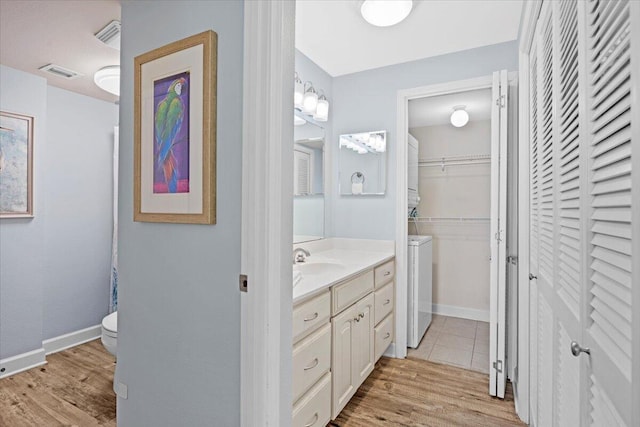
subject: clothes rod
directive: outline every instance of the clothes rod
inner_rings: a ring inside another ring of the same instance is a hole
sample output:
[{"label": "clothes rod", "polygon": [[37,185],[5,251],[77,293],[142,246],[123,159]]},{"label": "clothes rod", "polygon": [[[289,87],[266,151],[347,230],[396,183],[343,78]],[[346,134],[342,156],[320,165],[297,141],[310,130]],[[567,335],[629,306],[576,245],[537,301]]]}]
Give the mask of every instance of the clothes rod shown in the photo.
[{"label": "clothes rod", "polygon": [[441,222],[458,222],[456,223],[465,222],[469,223],[472,222],[486,222],[490,221],[490,218],[484,217],[417,217],[413,218],[408,218],[411,220],[417,222],[434,222],[432,223]]}]

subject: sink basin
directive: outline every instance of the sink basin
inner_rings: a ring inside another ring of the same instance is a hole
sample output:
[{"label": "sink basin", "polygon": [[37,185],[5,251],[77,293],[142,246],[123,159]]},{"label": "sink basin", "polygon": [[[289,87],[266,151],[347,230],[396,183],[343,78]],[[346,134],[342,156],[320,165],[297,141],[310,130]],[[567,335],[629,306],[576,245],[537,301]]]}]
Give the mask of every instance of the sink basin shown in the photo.
[{"label": "sink basin", "polygon": [[299,271],[303,276],[307,275],[308,276],[319,275],[323,274],[334,273],[342,271],[345,267],[341,264],[336,263],[332,262],[315,262],[311,263],[299,263],[294,265],[294,271]]}]

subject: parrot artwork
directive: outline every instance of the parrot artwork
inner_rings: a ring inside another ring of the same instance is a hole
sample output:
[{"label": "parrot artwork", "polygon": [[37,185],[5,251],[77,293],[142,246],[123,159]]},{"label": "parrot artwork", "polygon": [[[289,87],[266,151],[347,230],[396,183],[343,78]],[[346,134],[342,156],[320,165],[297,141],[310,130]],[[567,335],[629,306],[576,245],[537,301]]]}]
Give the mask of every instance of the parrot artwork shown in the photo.
[{"label": "parrot artwork", "polygon": [[155,121],[154,125],[155,131],[155,161],[156,167],[164,179],[166,186],[165,192],[171,193],[182,192],[179,186],[179,175],[178,164],[174,151],[175,145],[183,141],[178,138],[183,122],[185,108],[181,95],[186,86],[186,78],[180,77],[171,82],[165,96],[157,105],[155,113]]}]

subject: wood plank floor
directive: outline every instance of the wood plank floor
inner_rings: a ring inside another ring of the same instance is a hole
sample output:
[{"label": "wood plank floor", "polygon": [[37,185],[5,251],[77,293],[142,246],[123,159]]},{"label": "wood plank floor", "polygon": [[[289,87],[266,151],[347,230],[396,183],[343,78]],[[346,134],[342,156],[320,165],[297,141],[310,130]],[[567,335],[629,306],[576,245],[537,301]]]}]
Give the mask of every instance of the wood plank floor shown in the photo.
[{"label": "wood plank floor", "polygon": [[339,416],[330,426],[341,427],[410,426],[524,426],[515,413],[512,390],[509,386],[504,400],[493,398],[488,395],[489,375],[464,369],[423,360],[410,358],[404,360],[381,358],[374,371],[361,387]]},{"label": "wood plank floor", "polygon": [[0,426],[14,427],[97,426],[116,426],[116,397],[112,389],[112,383],[116,360],[103,347],[99,339],[77,347],[48,356],[46,365],[0,380]]},{"label": "wood plank floor", "polygon": [[[513,396],[509,386],[505,400],[491,398],[488,394],[488,375],[459,368],[411,358],[403,360],[382,358],[371,375],[335,421],[329,424],[334,427],[419,426],[523,426],[514,411]],[[0,380],[0,426],[20,427],[47,426],[116,426],[116,397],[112,390],[112,380],[116,361],[97,340],[47,357],[49,364]]]}]

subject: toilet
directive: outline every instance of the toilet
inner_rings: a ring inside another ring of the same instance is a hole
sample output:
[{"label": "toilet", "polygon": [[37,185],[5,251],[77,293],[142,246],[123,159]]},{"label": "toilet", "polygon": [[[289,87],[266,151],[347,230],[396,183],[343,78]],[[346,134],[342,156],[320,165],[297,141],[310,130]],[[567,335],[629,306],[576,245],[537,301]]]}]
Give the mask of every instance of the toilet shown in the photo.
[{"label": "toilet", "polygon": [[116,356],[117,344],[117,311],[110,314],[103,318],[102,323],[102,330],[101,339],[102,343],[108,352],[115,356]]}]

